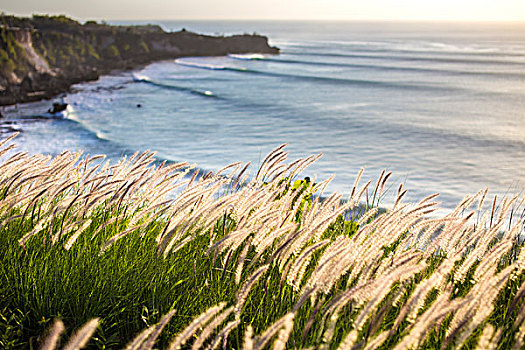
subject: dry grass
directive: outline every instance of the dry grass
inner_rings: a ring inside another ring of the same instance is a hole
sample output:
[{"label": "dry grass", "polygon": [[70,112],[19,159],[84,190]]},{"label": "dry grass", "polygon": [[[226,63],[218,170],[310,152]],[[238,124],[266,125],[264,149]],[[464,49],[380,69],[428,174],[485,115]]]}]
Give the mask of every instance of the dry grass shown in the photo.
[{"label": "dry grass", "polygon": [[[360,171],[349,201],[343,201],[337,192],[321,200],[328,181],[293,183],[297,175],[320,156],[313,156],[288,163],[284,144],[268,155],[251,181],[246,166],[236,163],[217,172],[188,178],[188,163],[153,165],[154,154],[145,152],[111,165],[101,162],[101,158],[66,152],[54,158],[14,153],[0,164],[0,216],[2,223],[31,221],[31,228],[17,240],[23,248],[38,236],[62,249],[70,250],[83,235],[97,236],[108,227],[117,228],[101,247],[100,256],[108,253],[119,240],[139,231],[138,240],[151,233],[146,227],[161,225],[154,238],[159,259],[166,259],[198,239],[207,239],[206,253],[218,269],[233,274],[235,301],[228,306],[227,300],[208,309],[172,338],[168,349],[187,347],[212,349],[231,346],[230,332],[241,326],[243,348],[252,349],[296,347],[335,348],[391,348],[400,349],[433,347],[445,349],[477,346],[481,348],[522,347],[524,342],[525,252],[520,241],[524,223],[516,217],[516,208],[523,204],[518,197],[503,200],[477,222],[473,221],[487,196],[486,190],[467,197],[449,214],[438,218],[428,215],[439,208],[434,195],[412,204],[402,201],[406,190],[400,186],[393,207],[381,213],[374,206],[362,215],[353,232],[330,230],[341,216],[350,211],[365,197],[367,202],[370,182],[359,188]],[[292,289],[292,301],[266,325],[246,325],[245,306],[251,295],[265,295],[274,279],[281,288],[287,283]],[[171,311],[155,325],[146,329],[128,343],[128,349],[151,349],[173,315]],[[97,326],[96,318],[78,331],[68,344],[71,349],[83,347]],[[58,320],[43,344],[44,349],[54,349],[64,328]],[[371,202],[382,195],[389,175],[383,173],[375,186]],[[93,214],[104,212],[104,220],[93,220]],[[7,139],[2,144],[5,154],[9,148]],[[503,321],[497,321],[496,315],[503,312]],[[168,196],[175,191],[179,194],[174,198]]]}]

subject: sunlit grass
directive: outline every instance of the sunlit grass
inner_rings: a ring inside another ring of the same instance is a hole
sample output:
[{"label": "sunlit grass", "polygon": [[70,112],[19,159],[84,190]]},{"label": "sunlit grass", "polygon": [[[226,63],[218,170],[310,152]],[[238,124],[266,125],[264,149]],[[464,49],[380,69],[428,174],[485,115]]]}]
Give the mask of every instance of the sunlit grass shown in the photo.
[{"label": "sunlit grass", "polygon": [[[520,240],[524,219],[515,215],[519,198],[506,199],[473,224],[486,193],[466,197],[456,210],[444,217],[427,216],[438,208],[434,195],[414,204],[403,204],[404,189],[400,187],[392,208],[377,210],[389,175],[382,174],[376,183],[358,187],[359,173],[350,200],[342,201],[341,195],[321,196],[329,181],[298,180],[303,169],[317,159],[317,155],[286,164],[287,154],[282,146],[266,157],[257,173],[248,178],[248,168],[239,163],[202,177],[188,171],[188,163],[153,166],[153,154],[144,153],[112,165],[78,154],[65,153],[55,158],[10,153],[0,164],[0,251],[0,348],[35,348],[45,343],[52,350],[64,331],[71,344],[100,348],[123,348],[127,343],[138,349],[190,347],[197,348],[382,348],[519,348],[524,344],[525,251]],[[360,201],[366,202],[358,217],[350,215]]]}]

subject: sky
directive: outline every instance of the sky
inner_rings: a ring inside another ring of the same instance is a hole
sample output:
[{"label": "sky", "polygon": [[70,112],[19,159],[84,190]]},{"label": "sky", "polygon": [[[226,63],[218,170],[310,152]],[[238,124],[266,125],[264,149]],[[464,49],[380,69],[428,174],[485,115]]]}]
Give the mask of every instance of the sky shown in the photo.
[{"label": "sky", "polygon": [[154,20],[181,19],[229,19],[246,20],[250,19],[277,20],[412,20],[423,21],[427,20],[440,21],[444,20],[461,21],[525,21],[525,0],[321,0],[1,0],[0,8],[4,13],[29,16],[34,13],[65,14],[80,20],[94,19],[101,20],[149,19]]}]

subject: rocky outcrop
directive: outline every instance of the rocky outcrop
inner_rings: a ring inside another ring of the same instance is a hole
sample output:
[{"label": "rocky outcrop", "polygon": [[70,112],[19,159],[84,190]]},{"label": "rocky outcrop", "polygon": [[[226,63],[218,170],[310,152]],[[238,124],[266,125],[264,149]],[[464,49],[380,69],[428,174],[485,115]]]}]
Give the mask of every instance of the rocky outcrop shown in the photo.
[{"label": "rocky outcrop", "polygon": [[165,32],[158,26],[153,25],[139,26],[113,26],[91,22],[81,24],[64,16],[34,16],[30,18],[22,18],[11,16],[3,16],[0,28],[0,105],[4,105],[50,98],[68,90],[72,84],[84,81],[95,80],[101,75],[116,69],[131,69],[158,60],[189,56],[218,56],[233,53],[278,53],[279,49],[269,46],[266,37],[258,35],[206,36],[183,30],[176,32]]}]

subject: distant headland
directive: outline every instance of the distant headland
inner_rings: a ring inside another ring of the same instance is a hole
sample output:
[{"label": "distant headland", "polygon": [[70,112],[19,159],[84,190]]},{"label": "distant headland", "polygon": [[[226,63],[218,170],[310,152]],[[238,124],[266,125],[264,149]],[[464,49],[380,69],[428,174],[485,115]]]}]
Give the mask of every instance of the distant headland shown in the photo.
[{"label": "distant headland", "polygon": [[278,48],[269,46],[267,37],[255,34],[251,35],[215,36],[200,35],[183,29],[177,32],[165,32],[160,26],[154,25],[126,26],[116,26],[90,21],[82,24],[65,16],[34,15],[31,19],[3,15],[0,19],[0,106],[51,98],[70,89],[71,85],[85,81],[96,80],[99,76],[117,69],[132,69],[155,61],[180,57],[195,56],[218,56],[234,53],[280,53]]}]

